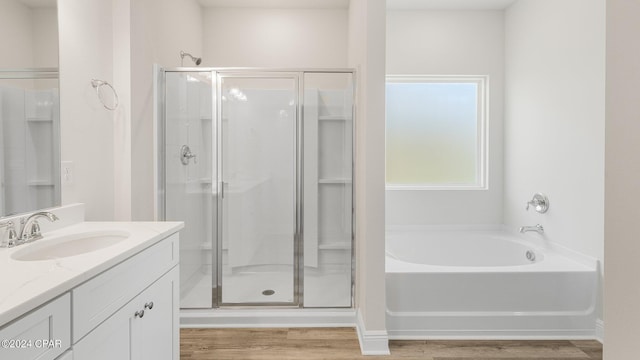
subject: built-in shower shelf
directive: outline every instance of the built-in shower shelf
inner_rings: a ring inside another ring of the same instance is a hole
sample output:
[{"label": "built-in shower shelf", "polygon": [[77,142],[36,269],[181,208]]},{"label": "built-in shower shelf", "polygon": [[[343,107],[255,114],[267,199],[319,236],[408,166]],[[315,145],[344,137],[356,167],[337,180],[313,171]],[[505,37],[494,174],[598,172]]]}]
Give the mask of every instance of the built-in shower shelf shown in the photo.
[{"label": "built-in shower shelf", "polygon": [[31,186],[54,186],[55,184],[50,180],[31,180],[33,181],[28,181],[28,185]]},{"label": "built-in shower shelf", "polygon": [[27,117],[26,120],[28,122],[51,122],[53,121],[51,117]]},{"label": "built-in shower shelf", "polygon": [[318,182],[320,184],[351,184],[352,182],[352,180],[351,179],[341,178],[325,178],[323,179],[319,179]]},{"label": "built-in shower shelf", "polygon": [[210,121],[208,122],[212,121],[212,118],[210,117],[201,117],[200,120],[203,121]]},{"label": "built-in shower shelf", "polygon": [[317,247],[322,250],[347,250],[351,249],[351,243],[349,242],[330,242],[322,244],[321,244]]},{"label": "built-in shower shelf", "polygon": [[200,247],[201,250],[212,250],[213,248],[213,246],[211,242],[203,242]]},{"label": "built-in shower shelf", "polygon": [[199,182],[199,183],[207,185],[210,184],[212,184],[212,179],[210,178],[202,178],[198,180]]},{"label": "built-in shower shelf", "polygon": [[346,115],[319,115],[318,118],[319,121],[346,121],[351,120],[351,117]]}]

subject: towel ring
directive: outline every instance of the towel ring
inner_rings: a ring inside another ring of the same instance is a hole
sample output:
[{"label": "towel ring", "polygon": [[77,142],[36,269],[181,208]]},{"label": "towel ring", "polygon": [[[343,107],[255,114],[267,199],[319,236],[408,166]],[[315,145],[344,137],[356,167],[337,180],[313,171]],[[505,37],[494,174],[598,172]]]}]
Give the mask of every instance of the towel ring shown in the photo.
[{"label": "towel ring", "polygon": [[[106,81],[97,79],[92,79],[91,82],[92,86],[96,89],[96,93],[100,101],[104,107],[105,109],[110,110],[112,111],[117,109],[119,104],[119,101],[117,93],[115,89],[111,84]],[[113,107],[108,106],[105,102],[101,94],[100,89],[103,86],[108,86],[112,91],[114,96],[115,104]]]}]

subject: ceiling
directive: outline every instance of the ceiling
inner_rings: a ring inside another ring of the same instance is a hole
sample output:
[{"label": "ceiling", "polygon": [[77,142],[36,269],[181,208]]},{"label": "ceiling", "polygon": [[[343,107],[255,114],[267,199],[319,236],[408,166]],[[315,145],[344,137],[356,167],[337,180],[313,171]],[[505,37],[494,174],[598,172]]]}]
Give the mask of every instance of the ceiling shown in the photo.
[{"label": "ceiling", "polygon": [[[387,0],[387,8],[395,10],[489,10],[504,9],[517,0]],[[224,7],[247,8],[296,8],[319,9],[325,8],[334,9],[348,9],[350,0],[196,0],[204,7]],[[19,0],[24,4],[32,8],[55,8],[57,0]]]},{"label": "ceiling", "polygon": [[387,0],[387,9],[398,10],[494,10],[505,9],[517,0]]},{"label": "ceiling", "polygon": [[[387,8],[394,10],[495,10],[504,9],[517,0],[387,0]],[[204,7],[249,8],[295,8],[320,9],[324,8],[335,9],[348,9],[350,0],[196,0]],[[56,1],[54,0],[22,0],[35,2],[42,1]]]},{"label": "ceiling", "polygon": [[56,8],[57,6],[57,1],[55,0],[18,0],[22,3],[31,8]]},{"label": "ceiling", "polygon": [[349,0],[197,0],[204,7],[215,7],[238,8],[292,8],[315,9],[321,9],[325,8],[336,9],[347,9],[349,6]]}]

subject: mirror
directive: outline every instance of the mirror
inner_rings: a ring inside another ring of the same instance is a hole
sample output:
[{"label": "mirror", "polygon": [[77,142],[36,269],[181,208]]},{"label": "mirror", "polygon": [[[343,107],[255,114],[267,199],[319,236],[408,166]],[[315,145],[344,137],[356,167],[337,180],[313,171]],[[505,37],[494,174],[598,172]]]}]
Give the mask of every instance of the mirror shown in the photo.
[{"label": "mirror", "polygon": [[56,0],[0,0],[0,45],[4,50],[0,58],[0,217],[59,205],[61,197],[60,170],[60,153],[58,63],[58,28]]}]

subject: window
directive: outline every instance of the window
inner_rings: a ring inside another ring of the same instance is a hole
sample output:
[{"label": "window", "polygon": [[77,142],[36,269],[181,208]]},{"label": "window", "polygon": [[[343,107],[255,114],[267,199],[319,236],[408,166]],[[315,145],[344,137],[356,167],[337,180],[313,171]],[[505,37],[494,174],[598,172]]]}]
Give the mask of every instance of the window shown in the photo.
[{"label": "window", "polygon": [[488,76],[388,76],[386,86],[386,181],[388,189],[487,189],[486,172],[486,119],[488,95]]}]

